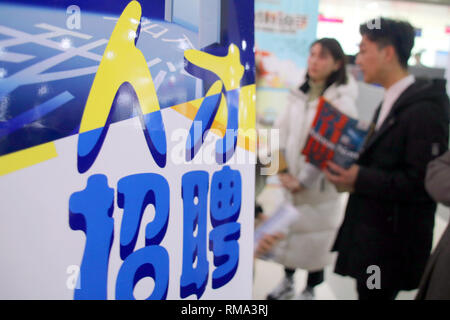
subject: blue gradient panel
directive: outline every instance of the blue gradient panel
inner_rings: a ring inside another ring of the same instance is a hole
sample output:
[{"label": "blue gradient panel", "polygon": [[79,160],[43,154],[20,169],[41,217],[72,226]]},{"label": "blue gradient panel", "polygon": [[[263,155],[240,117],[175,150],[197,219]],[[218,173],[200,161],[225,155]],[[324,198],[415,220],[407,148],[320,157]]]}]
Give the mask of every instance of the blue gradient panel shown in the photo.
[{"label": "blue gradient panel", "polygon": [[[129,1],[38,1],[3,1],[0,5],[0,46],[4,52],[26,57],[17,61],[0,60],[0,128],[16,128],[0,136],[0,156],[72,135],[78,133],[83,111],[98,65],[117,19]],[[164,21],[164,0],[140,1],[143,15],[138,32],[137,48],[143,52],[154,80],[161,109],[170,107],[200,98],[196,85],[198,81],[203,81],[203,95],[212,84],[213,77],[191,77],[184,71],[184,49],[198,49],[216,55],[226,55],[229,44],[234,43],[241,48],[241,63],[246,67],[241,86],[254,83],[253,26],[253,1],[223,0],[221,7],[220,42],[201,48],[197,47],[199,34],[177,24]],[[147,133],[146,139],[153,157],[161,168],[165,165],[164,141],[161,133]],[[66,10],[69,5],[78,5],[81,10],[81,29],[68,30],[66,24],[68,17]],[[93,161],[97,150],[96,141],[104,136],[106,132],[96,132],[86,137],[86,150],[79,155]],[[129,106],[123,105],[112,112],[110,124],[136,116]],[[66,92],[74,97],[57,108],[48,108],[47,112],[38,112],[39,106],[46,106]],[[158,123],[160,115],[146,116]],[[79,166],[82,172],[90,167],[87,163]],[[73,48],[79,49],[78,53],[66,54]],[[35,115],[16,119],[22,113]],[[21,19],[12,19],[18,15]]]},{"label": "blue gradient panel", "polygon": [[[1,128],[18,126],[14,118],[27,111],[36,115],[37,119],[28,117],[26,125],[0,137],[0,156],[72,135],[78,133],[82,115],[96,71],[118,17],[129,1],[108,1],[108,6],[102,6],[103,2],[75,1],[47,1],[26,5],[32,2],[23,0],[21,4],[9,2],[0,2],[0,37],[0,46],[4,52],[26,55],[32,57],[20,62],[3,61],[0,54],[0,73],[4,75],[0,80],[0,124]],[[184,72],[184,49],[197,49],[197,34],[176,24],[166,22],[155,16],[146,14],[162,9],[162,1],[140,1],[143,11],[137,47],[144,54],[154,81],[161,109],[169,107],[199,98],[196,94],[196,79]],[[81,9],[81,29],[68,30],[66,26],[67,15],[66,8],[70,5],[78,5]],[[74,97],[58,108],[46,113],[39,113],[35,108],[66,92]],[[156,137],[150,141],[152,154],[159,165],[164,166],[164,141],[160,138]],[[131,111],[132,105],[122,105],[111,114],[111,124],[138,115]],[[42,36],[53,32],[47,28],[56,28],[61,35],[50,37]],[[71,48],[81,49],[77,54],[67,55]],[[93,140],[94,135],[101,137],[103,133],[95,133],[87,140]],[[14,41],[14,45],[8,46],[8,42]],[[159,118],[158,114],[147,118]],[[22,19],[11,19],[19,15]]]},{"label": "blue gradient panel", "polygon": [[66,103],[70,101],[75,97],[66,91],[47,101],[42,104],[37,106],[30,110],[26,111],[12,119],[7,122],[0,122],[0,138],[6,135],[8,135],[39,119],[49,113],[61,107]]}]

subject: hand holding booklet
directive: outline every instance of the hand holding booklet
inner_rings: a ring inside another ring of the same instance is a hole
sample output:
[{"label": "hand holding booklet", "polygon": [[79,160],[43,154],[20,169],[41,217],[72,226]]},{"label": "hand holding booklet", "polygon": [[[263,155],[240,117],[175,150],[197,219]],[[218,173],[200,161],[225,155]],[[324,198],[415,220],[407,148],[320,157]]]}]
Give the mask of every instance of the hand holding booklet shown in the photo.
[{"label": "hand holding booklet", "polygon": [[357,159],[361,148],[369,131],[368,124],[349,117],[341,112],[322,97],[321,97],[316,115],[311,128],[307,141],[303,150],[302,154],[306,156],[306,160],[320,169],[325,169],[327,161],[331,161],[344,168],[349,168]]},{"label": "hand holding booklet", "polygon": [[[298,217],[299,213],[297,209],[293,205],[289,203],[283,203],[276,211],[255,230],[254,240],[255,242],[255,255],[259,246],[265,235],[272,235],[281,234],[285,235],[288,233],[289,227]],[[272,259],[273,254],[273,248],[261,256],[257,257],[264,260]]]},{"label": "hand holding booklet", "polygon": [[[318,108],[305,145],[301,153],[306,156],[306,161],[321,170],[327,166],[327,162],[331,161],[344,168],[349,168],[357,159],[367,136],[369,127],[366,123],[359,121],[348,116],[341,112],[321,96],[319,103]],[[255,230],[255,255],[261,244],[268,235],[287,234],[289,230],[289,226],[296,221],[301,213],[293,206],[292,202],[287,200],[283,202],[274,213]],[[257,258],[268,260],[273,258],[277,245],[274,241],[270,241],[270,248],[265,248],[265,253]]]}]

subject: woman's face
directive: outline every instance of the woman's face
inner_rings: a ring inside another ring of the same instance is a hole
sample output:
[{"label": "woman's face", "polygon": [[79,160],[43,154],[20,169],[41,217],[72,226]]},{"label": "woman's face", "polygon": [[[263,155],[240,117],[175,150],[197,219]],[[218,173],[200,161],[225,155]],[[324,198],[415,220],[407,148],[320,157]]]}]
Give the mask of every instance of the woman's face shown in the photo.
[{"label": "woman's face", "polygon": [[311,47],[309,56],[308,61],[308,73],[310,78],[315,82],[323,82],[334,72],[338,70],[340,66],[340,62],[335,61],[333,57],[328,50],[324,49],[320,43],[316,43]]}]

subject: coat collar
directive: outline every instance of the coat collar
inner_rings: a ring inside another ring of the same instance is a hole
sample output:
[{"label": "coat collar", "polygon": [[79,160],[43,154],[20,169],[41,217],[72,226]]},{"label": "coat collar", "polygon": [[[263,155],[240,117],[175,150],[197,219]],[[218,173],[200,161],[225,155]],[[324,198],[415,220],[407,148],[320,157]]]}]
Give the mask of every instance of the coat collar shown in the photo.
[{"label": "coat collar", "polygon": [[381,110],[381,103],[375,112],[366,141],[361,151],[361,155],[365,153],[377,141],[396,123],[397,119],[397,115],[409,105],[407,100],[409,99],[412,92],[414,92],[414,83],[404,91],[393,105],[391,109],[386,118],[379,129],[375,131],[375,127]]},{"label": "coat collar", "polygon": [[[348,74],[348,80],[346,84],[338,85],[335,83],[326,89],[323,95],[326,99],[332,101],[336,99],[340,96],[346,96],[350,97],[356,101],[358,94],[358,87],[356,81],[352,75]],[[302,99],[306,101],[308,96],[299,88],[306,82],[304,80],[295,87],[290,89],[291,94],[296,97]]]}]

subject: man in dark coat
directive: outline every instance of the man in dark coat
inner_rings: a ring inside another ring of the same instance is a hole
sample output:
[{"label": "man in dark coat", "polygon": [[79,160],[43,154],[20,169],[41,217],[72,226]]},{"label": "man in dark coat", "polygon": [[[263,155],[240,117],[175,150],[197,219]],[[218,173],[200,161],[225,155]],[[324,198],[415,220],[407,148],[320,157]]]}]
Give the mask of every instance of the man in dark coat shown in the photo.
[{"label": "man in dark coat", "polygon": [[[450,300],[450,223],[449,223],[427,264],[424,274],[421,281],[418,293],[416,297],[417,300]],[[425,187],[434,200],[450,207],[450,151],[447,151],[444,155],[429,163],[427,170]]]},{"label": "man in dark coat", "polygon": [[411,290],[417,288],[431,250],[436,204],[427,193],[424,186],[424,181],[427,163],[447,151],[449,128],[449,103],[445,88],[445,81],[419,80],[409,74],[407,64],[414,42],[414,29],[409,23],[380,18],[380,29],[370,23],[361,25],[360,30],[362,37],[359,54],[356,61],[363,71],[365,82],[380,84],[387,90],[381,106],[376,110],[370,131],[357,163],[345,170],[330,161],[325,172],[326,176],[340,190],[351,191],[345,216],[332,251],[339,251],[334,272],[343,275],[347,275],[356,279],[359,299],[394,299],[400,290]]}]

